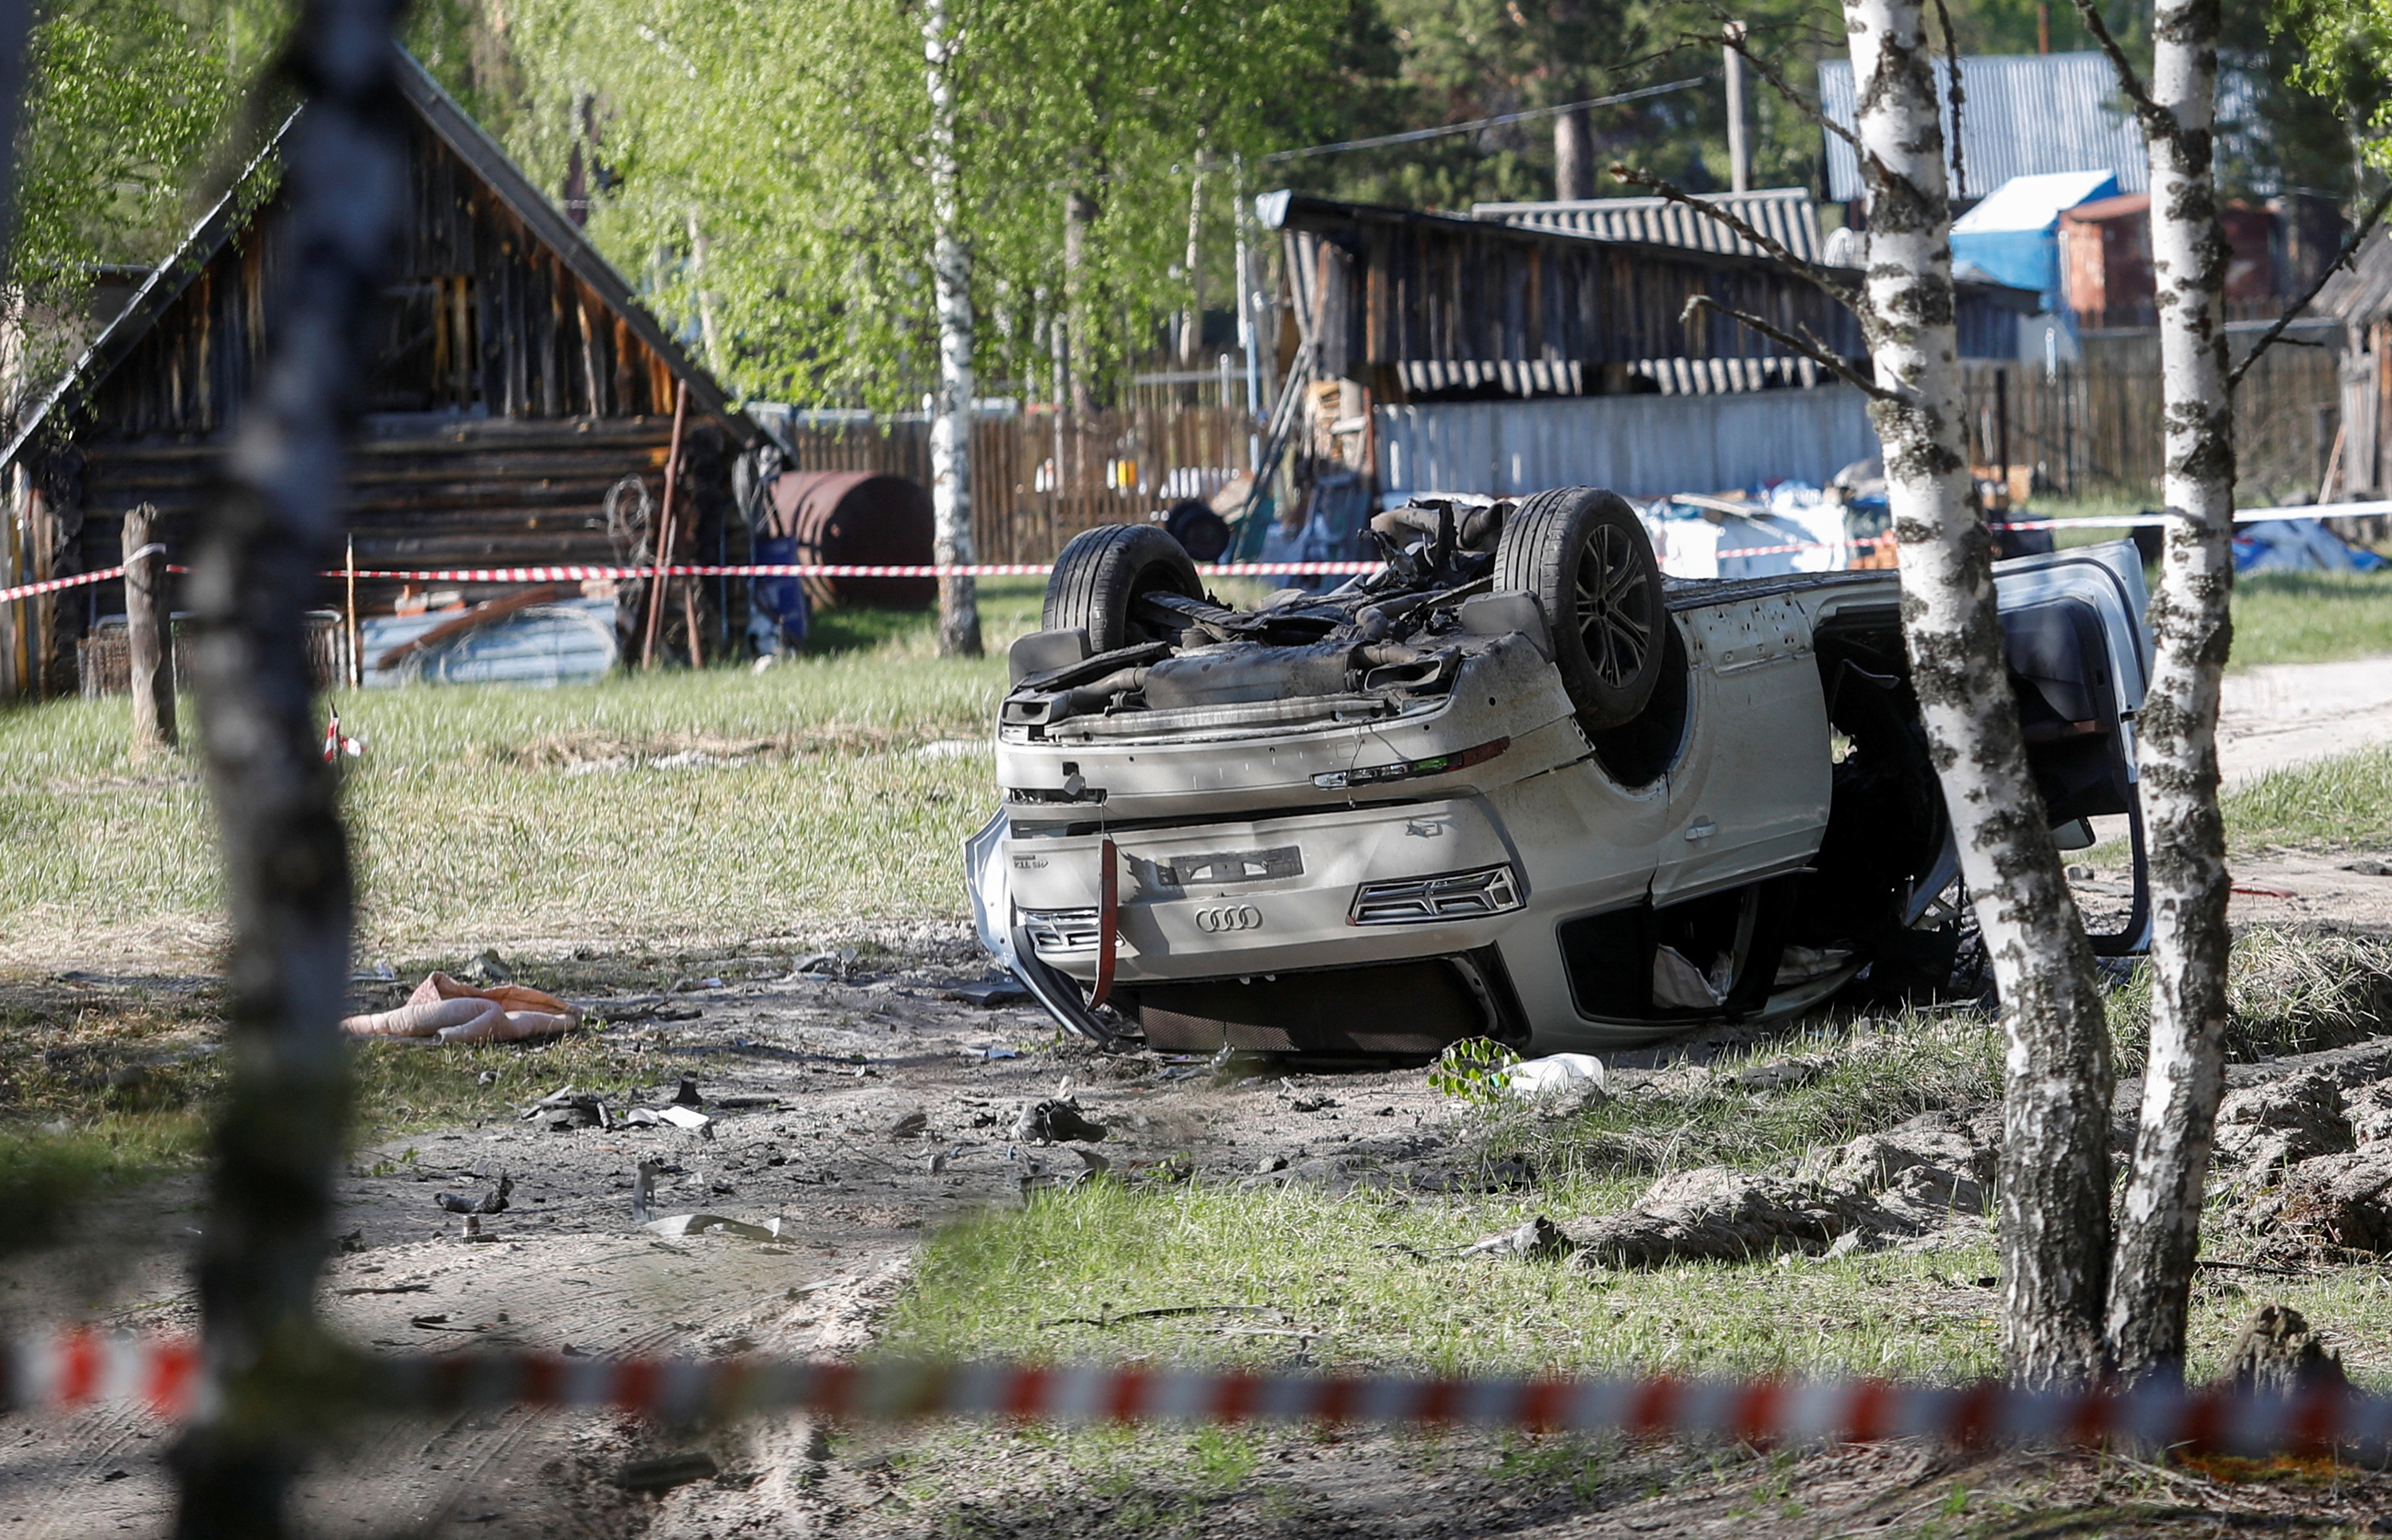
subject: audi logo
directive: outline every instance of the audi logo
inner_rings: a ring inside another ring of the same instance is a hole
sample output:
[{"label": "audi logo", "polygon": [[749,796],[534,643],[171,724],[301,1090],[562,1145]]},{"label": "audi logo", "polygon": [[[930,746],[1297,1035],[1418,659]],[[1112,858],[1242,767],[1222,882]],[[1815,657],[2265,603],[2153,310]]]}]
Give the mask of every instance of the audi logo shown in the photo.
[{"label": "audi logo", "polygon": [[1229,905],[1226,906],[1200,908],[1195,912],[1194,921],[1197,930],[1206,934],[1218,934],[1260,929],[1264,918],[1256,907],[1250,905]]}]

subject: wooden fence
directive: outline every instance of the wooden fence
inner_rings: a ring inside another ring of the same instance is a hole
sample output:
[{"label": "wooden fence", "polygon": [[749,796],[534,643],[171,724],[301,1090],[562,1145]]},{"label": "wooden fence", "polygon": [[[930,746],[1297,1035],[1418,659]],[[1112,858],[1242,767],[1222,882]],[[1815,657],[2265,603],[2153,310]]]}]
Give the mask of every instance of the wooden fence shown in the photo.
[{"label": "wooden fence", "polygon": [[[1038,405],[1017,415],[982,417],[972,423],[971,458],[976,556],[986,563],[1048,562],[1079,531],[1101,524],[1141,521],[1186,498],[1207,498],[1248,466],[1250,442],[1261,430],[1242,409],[1156,404],[1078,415]],[[768,410],[758,414],[777,428],[803,470],[878,470],[930,485],[928,422],[910,416],[891,421],[826,421],[822,414],[790,414],[776,421]]]},{"label": "wooden fence", "polygon": [[[1981,467],[2007,463],[2032,469],[2037,486],[2064,495],[2108,493],[2156,498],[2164,465],[2161,377],[2156,368],[2098,362],[2060,364],[2053,372],[2035,365],[1970,363],[1966,367],[1970,455]],[[2336,355],[2324,348],[2284,345],[2263,356],[2236,392],[2235,419],[2239,501],[2253,507],[2317,493],[2340,415]],[[2003,417],[2008,421],[2008,452],[2001,443]]]}]

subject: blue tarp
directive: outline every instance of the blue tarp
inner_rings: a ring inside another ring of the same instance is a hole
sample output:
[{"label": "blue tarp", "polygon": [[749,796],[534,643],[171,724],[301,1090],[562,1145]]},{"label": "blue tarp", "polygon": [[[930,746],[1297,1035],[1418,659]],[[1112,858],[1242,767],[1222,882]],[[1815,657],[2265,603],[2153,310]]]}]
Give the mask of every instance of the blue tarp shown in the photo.
[{"label": "blue tarp", "polygon": [[2086,202],[2118,195],[2117,179],[2110,171],[2097,170],[2013,177],[1951,226],[1954,262],[1972,264],[1998,282],[2039,292],[2045,311],[2060,309],[2061,283],[2057,236],[2060,213]]}]

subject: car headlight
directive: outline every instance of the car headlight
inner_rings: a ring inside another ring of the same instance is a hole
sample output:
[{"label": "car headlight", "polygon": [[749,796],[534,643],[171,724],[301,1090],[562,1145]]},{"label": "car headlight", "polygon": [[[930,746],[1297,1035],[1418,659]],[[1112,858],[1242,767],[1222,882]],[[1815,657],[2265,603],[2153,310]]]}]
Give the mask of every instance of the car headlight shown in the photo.
[{"label": "car headlight", "polygon": [[1509,863],[1470,871],[1364,885],[1358,888],[1349,913],[1349,923],[1357,925],[1410,924],[1484,917],[1519,909],[1523,905],[1522,886]]}]

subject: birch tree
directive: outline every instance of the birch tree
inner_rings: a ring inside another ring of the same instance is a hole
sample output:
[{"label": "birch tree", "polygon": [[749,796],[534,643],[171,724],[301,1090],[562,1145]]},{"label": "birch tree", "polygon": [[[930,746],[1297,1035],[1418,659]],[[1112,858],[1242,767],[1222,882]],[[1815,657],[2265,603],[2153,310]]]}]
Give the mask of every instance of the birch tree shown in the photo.
[{"label": "birch tree", "polygon": [[2159,582],[2147,614],[2156,648],[2152,677],[2138,720],[2139,795],[2147,833],[2152,923],[2150,1047],[2135,1153],[2121,1215],[2107,1314],[2108,1338],[2117,1370],[2129,1379],[2180,1372],[2201,1210],[2223,1075],[2229,896],[2215,739],[2221,678],[2229,649],[2235,453],[2223,292],[2230,251],[2217,217],[2213,156],[2219,0],[2157,0],[2152,77],[2146,86],[2092,6],[2079,0],[2080,14],[2108,53],[2147,137],[2151,169],[2151,229],[2163,372],[2166,530]]},{"label": "birch tree", "polygon": [[[935,562],[942,566],[968,565],[973,559],[970,447],[974,376],[970,255],[961,229],[953,84],[956,45],[947,31],[946,0],[925,0],[922,26],[930,111],[928,168],[932,206],[934,304],[938,336],[939,382],[930,433]],[[945,655],[980,655],[983,649],[974,578],[952,573],[940,578],[939,651]]]},{"label": "birch tree", "polygon": [[1991,569],[1991,536],[1976,514],[1963,442],[1945,163],[1930,42],[1919,0],[1843,0],[1858,101],[1853,135],[1867,193],[1868,262],[1858,310],[1873,358],[1871,417],[1880,437],[1902,578],[1904,630],[1912,675],[1957,844],[1961,870],[1999,990],[2006,1049],[2000,1231],[2004,1267],[2003,1351],[2010,1377],[2032,1386],[2086,1383],[2101,1372],[2110,1232],[2108,1115],[2112,1081],[2107,1022],[2090,951],[2032,779],[2006,671]]}]

